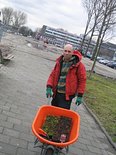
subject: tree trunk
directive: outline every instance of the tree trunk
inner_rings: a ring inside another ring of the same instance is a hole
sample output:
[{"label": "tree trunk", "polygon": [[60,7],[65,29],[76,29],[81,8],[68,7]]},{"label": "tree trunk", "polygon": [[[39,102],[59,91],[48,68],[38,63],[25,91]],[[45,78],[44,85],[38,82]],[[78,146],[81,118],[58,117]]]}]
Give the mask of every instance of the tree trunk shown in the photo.
[{"label": "tree trunk", "polygon": [[85,53],[84,54],[85,57],[88,51],[89,47],[89,46],[91,42],[95,28],[96,24],[96,20],[95,22],[92,30],[91,36],[89,40],[87,48]]},{"label": "tree trunk", "polygon": [[88,17],[88,19],[86,27],[83,38],[81,44],[80,48],[82,51],[82,49],[85,39],[89,25],[91,18]]},{"label": "tree trunk", "polygon": [[103,21],[102,24],[98,37],[97,42],[95,48],[95,50],[92,56],[92,60],[94,60],[92,67],[90,72],[89,77],[90,78],[94,70],[95,65],[96,63],[97,55],[98,55],[101,43],[101,38],[103,30],[105,23],[105,21],[107,17],[107,8],[106,8]]}]

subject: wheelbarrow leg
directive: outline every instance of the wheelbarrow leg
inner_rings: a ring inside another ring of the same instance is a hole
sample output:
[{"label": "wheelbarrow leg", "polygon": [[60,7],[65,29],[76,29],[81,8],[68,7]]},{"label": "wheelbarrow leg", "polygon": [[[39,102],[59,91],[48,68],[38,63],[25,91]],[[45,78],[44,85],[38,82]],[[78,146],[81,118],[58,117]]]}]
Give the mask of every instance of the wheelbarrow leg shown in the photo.
[{"label": "wheelbarrow leg", "polygon": [[69,146],[67,146],[66,149],[66,153],[70,152],[69,151]]},{"label": "wheelbarrow leg", "polygon": [[37,137],[34,143],[34,147],[39,141],[38,138]]}]

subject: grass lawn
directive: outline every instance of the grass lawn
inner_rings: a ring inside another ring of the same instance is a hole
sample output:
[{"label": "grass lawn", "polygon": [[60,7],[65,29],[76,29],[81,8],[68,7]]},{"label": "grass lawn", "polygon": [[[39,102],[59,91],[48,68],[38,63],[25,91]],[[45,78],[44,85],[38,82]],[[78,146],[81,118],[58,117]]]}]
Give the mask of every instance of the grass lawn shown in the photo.
[{"label": "grass lawn", "polygon": [[89,108],[90,108],[99,119],[102,124],[111,137],[114,142],[116,142],[116,80],[111,79],[107,78],[94,74],[93,74],[91,78],[92,79],[87,79],[87,83],[86,90],[84,97],[84,99]]}]

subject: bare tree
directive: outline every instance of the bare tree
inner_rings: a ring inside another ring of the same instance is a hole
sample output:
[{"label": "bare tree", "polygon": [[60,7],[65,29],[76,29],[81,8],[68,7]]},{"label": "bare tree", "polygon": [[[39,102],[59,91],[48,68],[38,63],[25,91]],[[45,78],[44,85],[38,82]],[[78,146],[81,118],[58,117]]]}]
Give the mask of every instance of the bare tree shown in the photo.
[{"label": "bare tree", "polygon": [[103,0],[102,3],[104,7],[103,10],[103,19],[100,25],[99,33],[96,44],[94,53],[93,54],[92,58],[94,61],[89,77],[91,76],[92,72],[93,72],[97,57],[99,53],[101,45],[103,41],[105,35],[107,31],[108,30],[112,28],[113,28],[113,27],[116,23],[116,17],[115,19],[116,9],[116,1],[114,0]]},{"label": "bare tree", "polygon": [[18,28],[26,23],[27,17],[27,16],[24,12],[18,11],[14,11],[13,8],[7,7],[6,7],[2,9],[3,21],[4,24],[8,25],[12,25]]},{"label": "bare tree", "polygon": [[41,33],[42,29],[43,28],[38,28],[40,27],[36,28],[34,32],[33,33],[33,37],[34,37],[39,40],[41,36],[42,31]]},{"label": "bare tree", "polygon": [[14,11],[13,16],[13,26],[18,27],[18,28],[26,23],[27,17],[27,16],[24,12],[18,11]]},{"label": "bare tree", "polygon": [[86,50],[84,54],[86,56],[87,53],[91,42],[92,38],[93,37],[95,32],[96,32],[96,28],[99,23],[101,23],[103,14],[102,11],[103,13],[102,8],[103,10],[103,5],[101,4],[101,0],[100,0],[96,2],[96,4],[93,9],[94,9],[94,13],[92,22],[93,24],[91,33],[88,43]]},{"label": "bare tree", "polygon": [[103,9],[103,19],[101,23],[100,24],[99,26],[98,24],[99,33],[95,48],[92,58],[93,61],[94,59],[96,54],[97,48],[100,49],[99,45],[100,46],[101,45],[100,41],[101,43],[103,39],[107,30],[110,30],[111,27],[116,24],[116,18],[114,18],[114,16],[116,12],[116,1],[114,0],[103,0],[102,5],[103,3],[104,8]]},{"label": "bare tree", "polygon": [[[89,27],[93,14],[95,9],[94,9],[96,5],[98,2],[98,0],[83,0],[83,5],[87,12],[87,13],[88,16],[85,30],[81,44],[80,50],[81,48],[81,51],[83,46],[86,36],[92,31],[93,27],[90,31]],[[88,30],[89,28],[89,32]]]},{"label": "bare tree", "polygon": [[3,21],[4,24],[6,25],[10,25],[13,17],[13,9],[9,7],[6,7],[2,9]]},{"label": "bare tree", "polygon": [[19,33],[22,34],[23,36],[27,36],[28,27],[26,26],[22,26],[21,28],[20,26]]}]

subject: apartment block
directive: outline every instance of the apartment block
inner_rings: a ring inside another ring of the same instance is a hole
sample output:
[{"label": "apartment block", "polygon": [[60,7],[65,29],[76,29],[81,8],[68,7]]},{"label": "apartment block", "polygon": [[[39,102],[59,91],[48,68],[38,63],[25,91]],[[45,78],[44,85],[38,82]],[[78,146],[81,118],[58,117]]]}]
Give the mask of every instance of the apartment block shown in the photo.
[{"label": "apartment block", "polygon": [[[83,37],[82,35],[79,36],[75,34],[73,34],[63,30],[64,29],[57,29],[44,25],[43,26],[38,36],[39,36],[39,39],[47,39],[49,43],[56,45],[54,46],[62,47],[66,44],[68,43],[72,44],[75,49],[79,49],[82,41]],[[87,48],[88,43],[89,39],[85,39],[84,46],[83,45],[83,50]],[[92,41],[90,46],[89,49],[91,52],[94,48],[95,44],[96,43]]]}]

